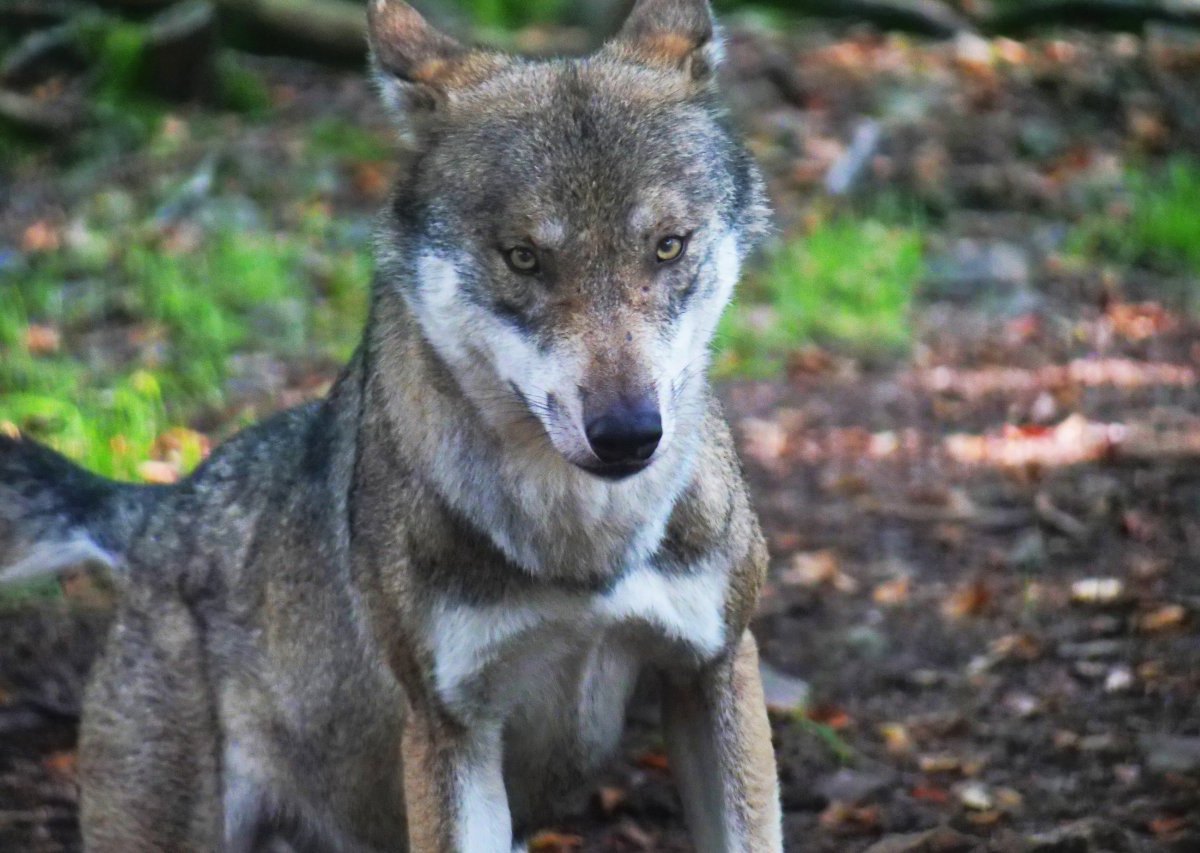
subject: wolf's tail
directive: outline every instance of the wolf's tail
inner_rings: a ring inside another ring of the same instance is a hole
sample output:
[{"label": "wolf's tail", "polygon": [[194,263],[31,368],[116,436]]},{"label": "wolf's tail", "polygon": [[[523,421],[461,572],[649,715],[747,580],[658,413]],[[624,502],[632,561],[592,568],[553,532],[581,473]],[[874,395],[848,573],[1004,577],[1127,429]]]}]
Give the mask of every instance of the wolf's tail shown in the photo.
[{"label": "wolf's tail", "polygon": [[0,435],[0,585],[35,577],[56,574],[84,564],[98,564],[116,573],[124,567],[124,551],[152,504],[157,488],[118,483],[89,473],[57,453],[33,441]]}]

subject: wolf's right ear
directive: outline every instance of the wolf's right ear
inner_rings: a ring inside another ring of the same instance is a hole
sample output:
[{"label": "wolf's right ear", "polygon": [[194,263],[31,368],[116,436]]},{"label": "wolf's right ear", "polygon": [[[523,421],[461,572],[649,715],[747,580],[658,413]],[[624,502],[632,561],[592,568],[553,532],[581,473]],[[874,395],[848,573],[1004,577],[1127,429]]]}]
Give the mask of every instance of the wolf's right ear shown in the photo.
[{"label": "wolf's right ear", "polygon": [[697,83],[706,84],[710,82],[723,58],[723,46],[708,0],[637,0],[621,29],[606,49],[625,60],[665,70],[679,70]]},{"label": "wolf's right ear", "polygon": [[510,61],[505,56],[468,47],[435,29],[419,13],[403,0],[368,0],[368,32],[373,70],[384,102],[400,121],[403,130],[410,131],[414,113],[434,110],[453,96],[455,91],[484,81]]}]

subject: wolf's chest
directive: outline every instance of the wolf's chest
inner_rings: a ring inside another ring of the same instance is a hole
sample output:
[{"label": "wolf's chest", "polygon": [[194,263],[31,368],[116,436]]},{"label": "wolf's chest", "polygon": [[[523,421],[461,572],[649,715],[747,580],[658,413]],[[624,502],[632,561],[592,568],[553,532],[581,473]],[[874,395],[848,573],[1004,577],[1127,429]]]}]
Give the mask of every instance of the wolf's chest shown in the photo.
[{"label": "wolf's chest", "polygon": [[631,645],[634,657],[649,660],[669,654],[684,654],[705,660],[717,654],[727,641],[724,613],[726,575],[712,567],[702,566],[691,572],[667,573],[648,566],[632,570],[603,592],[584,594],[544,591],[491,604],[477,605],[444,602],[435,607],[429,622],[428,641],[434,659],[433,678],[438,695],[452,708],[499,711],[517,701],[533,685],[567,687],[572,680],[586,676],[578,667],[596,648],[615,643]]}]

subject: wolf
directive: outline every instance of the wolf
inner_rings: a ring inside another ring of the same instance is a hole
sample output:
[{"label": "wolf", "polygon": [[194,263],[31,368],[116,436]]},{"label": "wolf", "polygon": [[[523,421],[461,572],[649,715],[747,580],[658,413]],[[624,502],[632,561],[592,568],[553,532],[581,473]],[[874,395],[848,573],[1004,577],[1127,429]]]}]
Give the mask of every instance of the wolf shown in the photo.
[{"label": "wolf", "polygon": [[188,478],[171,486],[136,486],[99,479],[31,440],[0,437],[0,563],[11,580],[87,561],[108,567],[120,591],[115,621],[86,693],[79,750],[84,844],[91,851],[413,850],[511,853],[559,812],[615,754],[634,687],[648,681],[660,696],[664,738],[691,837],[699,851],[781,851],[778,785],[750,618],[766,571],[767,554],[724,417],[705,377],[711,341],[744,259],[768,226],[763,181],[721,107],[715,81],[722,44],[705,0],[638,0],[617,35],[590,57],[532,61],[460,44],[398,0],[370,0],[368,28],[374,77],[399,129],[398,182],[375,233],[376,272],[364,340],[324,399],[274,416],[225,442]]}]

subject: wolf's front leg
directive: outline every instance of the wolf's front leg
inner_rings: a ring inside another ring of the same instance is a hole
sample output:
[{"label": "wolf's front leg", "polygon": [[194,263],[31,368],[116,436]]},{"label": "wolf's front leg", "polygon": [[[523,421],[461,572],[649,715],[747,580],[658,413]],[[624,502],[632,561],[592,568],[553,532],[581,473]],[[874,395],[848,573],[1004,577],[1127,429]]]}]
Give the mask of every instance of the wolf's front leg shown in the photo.
[{"label": "wolf's front leg", "polygon": [[512,853],[513,847],[511,818],[502,773],[501,731],[499,726],[466,728],[436,712],[413,709],[406,724],[403,742],[403,770],[410,853]]},{"label": "wolf's front leg", "polygon": [[759,673],[757,647],[748,630],[730,655],[696,674],[681,678],[668,678],[664,690],[664,718],[666,742],[673,774],[680,791],[686,820],[698,853],[765,853],[782,850],[781,825],[778,784],[770,731]]}]

